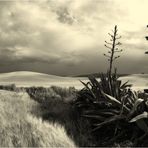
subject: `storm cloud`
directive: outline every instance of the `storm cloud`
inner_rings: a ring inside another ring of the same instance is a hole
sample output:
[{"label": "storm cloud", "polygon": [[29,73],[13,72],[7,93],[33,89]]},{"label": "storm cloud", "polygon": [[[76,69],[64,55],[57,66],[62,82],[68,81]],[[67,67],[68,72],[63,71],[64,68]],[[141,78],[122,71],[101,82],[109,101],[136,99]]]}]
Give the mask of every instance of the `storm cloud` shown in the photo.
[{"label": "storm cloud", "polygon": [[104,41],[109,39],[107,34],[113,29],[114,25],[118,25],[119,33],[122,37],[121,41],[124,51],[119,59],[114,66],[118,67],[120,73],[135,73],[148,72],[148,56],[144,53],[147,51],[148,43],[144,38],[148,33],[146,26],[148,22],[146,21],[148,17],[147,9],[148,1],[146,0],[91,0],[36,0],[12,0],[10,1],[0,1],[0,72],[5,72],[21,70],[28,70],[60,75],[75,75],[84,73],[105,72],[108,66],[107,60],[102,56],[107,50],[104,46]]}]

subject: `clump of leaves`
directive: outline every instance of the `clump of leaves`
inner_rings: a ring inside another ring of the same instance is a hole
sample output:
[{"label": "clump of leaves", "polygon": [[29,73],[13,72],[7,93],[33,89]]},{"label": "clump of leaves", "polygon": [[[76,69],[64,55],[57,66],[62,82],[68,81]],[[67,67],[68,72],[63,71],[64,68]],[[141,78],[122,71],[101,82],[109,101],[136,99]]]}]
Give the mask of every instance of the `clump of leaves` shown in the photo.
[{"label": "clump of leaves", "polygon": [[[99,134],[103,133],[104,134],[99,137],[102,137],[103,142],[105,137],[108,145],[124,138],[125,140],[129,140],[130,139],[135,141],[133,142],[137,141],[138,138],[133,136],[137,135],[135,133],[136,130],[138,137],[140,132],[141,139],[145,138],[147,136],[148,132],[148,127],[145,121],[143,120],[148,119],[148,98],[139,98],[138,93],[135,92],[130,89],[131,85],[129,85],[126,81],[123,85],[121,82],[118,78],[116,71],[115,72],[115,73],[111,75],[111,80],[109,75],[102,74],[99,81],[94,77],[93,76],[89,77],[89,82],[85,83],[81,81],[82,83],[85,87],[81,90],[78,93],[77,99],[75,100],[74,104],[77,108],[83,117],[88,118],[90,122],[92,125],[92,132]],[[144,132],[144,136],[143,133],[141,135],[142,130]]]},{"label": "clump of leaves", "polygon": [[[132,86],[127,83],[129,82],[124,82],[126,83],[122,84],[120,79],[119,81],[118,78],[116,70],[115,71],[114,75],[113,73],[110,81],[110,77],[109,73],[105,74],[101,74],[100,77],[100,81],[97,80],[94,76],[90,76],[89,78],[89,82],[85,83],[81,81],[81,82],[84,86],[84,88],[78,92],[78,94],[77,98],[75,102],[75,105],[80,108],[86,107],[90,106],[89,107],[101,105],[100,107],[102,107],[102,104],[104,104],[104,106],[108,106],[108,108],[111,104],[111,103],[108,98],[105,94],[109,95],[116,98],[121,101],[122,96],[123,96],[128,93],[127,92],[128,90],[126,89]],[[115,106],[115,103],[114,104]]]}]

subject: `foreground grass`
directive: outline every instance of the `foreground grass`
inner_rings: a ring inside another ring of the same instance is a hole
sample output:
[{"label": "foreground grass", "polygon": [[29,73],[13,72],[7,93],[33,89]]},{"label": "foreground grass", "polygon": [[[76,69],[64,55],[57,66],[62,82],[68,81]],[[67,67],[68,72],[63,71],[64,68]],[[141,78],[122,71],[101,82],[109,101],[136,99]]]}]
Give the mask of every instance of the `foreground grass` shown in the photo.
[{"label": "foreground grass", "polygon": [[[24,107],[26,111],[22,113],[20,111],[19,116],[26,116],[27,113],[27,115],[27,124],[29,119],[29,124],[33,125],[40,122],[41,127],[44,126],[41,121],[43,120],[47,122],[52,125],[55,124],[59,124],[63,126],[68,136],[74,141],[77,146],[82,147],[87,147],[102,146],[102,140],[105,141],[102,138],[101,134],[98,134],[97,136],[93,134],[92,130],[92,126],[90,122],[87,118],[82,117],[78,109],[74,107],[73,102],[76,94],[70,90],[57,87],[46,88],[40,87],[33,87],[29,88],[25,88],[21,89],[19,87],[19,91],[26,90],[31,98],[33,99],[31,100],[27,98],[29,98],[26,93],[22,95],[24,103]],[[9,104],[14,104],[15,102],[19,104],[18,95],[22,93],[12,93],[13,95],[9,98],[13,98],[11,103]],[[28,115],[30,112],[34,115],[41,119],[40,120],[32,117],[32,115],[30,119],[30,114],[28,118]],[[45,128],[41,130],[43,134],[52,130],[49,129],[49,130]],[[26,132],[28,136],[28,130],[27,125],[24,125],[24,129],[27,128],[24,132]],[[41,137],[36,138],[42,141],[42,137]],[[18,89],[8,89],[13,91]],[[8,91],[7,94],[3,96],[5,97],[8,95]],[[113,145],[118,147],[118,144]],[[15,107],[19,109],[19,106]],[[30,137],[27,141],[29,142]],[[51,141],[50,139],[47,141]],[[34,144],[30,144],[28,145],[32,145]],[[21,103],[22,105],[22,100]]]},{"label": "foreground grass", "polygon": [[68,138],[64,130],[65,129],[58,124],[54,125],[46,122],[44,122],[40,119],[32,116],[36,114],[40,111],[37,109],[38,105],[36,101],[31,100],[27,94],[28,93],[18,93],[6,91],[0,91],[0,146],[3,147],[74,147],[74,143]]},{"label": "foreground grass", "polygon": [[25,88],[28,93],[32,99],[39,103],[40,105],[38,109],[42,111],[37,115],[40,117],[44,120],[50,123],[57,123],[61,125],[65,128],[66,132],[76,144],[76,145],[81,147],[88,146],[97,146],[98,141],[96,141],[95,137],[92,136],[91,131],[91,126],[87,119],[82,118],[79,113],[77,109],[73,106],[73,102],[76,97],[77,89],[76,91],[73,87],[68,89],[54,86],[50,88],[37,87]]},{"label": "foreground grass", "polygon": [[[74,104],[75,100],[78,96],[76,97],[77,92],[74,88],[65,89],[58,87],[45,88],[41,87],[21,88],[17,88],[10,86],[9,90],[16,91],[26,91],[25,95],[20,95],[23,93],[11,93],[14,95],[10,95],[11,101],[7,101],[11,104],[19,104],[15,105],[15,109],[19,110],[20,104],[24,101],[22,108],[23,108],[23,113],[20,112],[18,116],[25,116],[25,122],[24,127],[22,121],[21,125],[25,132],[29,135],[34,131],[35,135],[28,137],[29,145],[38,146],[44,146],[48,145],[51,140],[54,144],[55,147],[57,143],[53,141],[58,141],[58,145],[63,144],[65,147],[65,143],[60,140],[68,142],[73,145],[70,140],[66,140],[67,137],[65,133],[74,141],[77,146],[82,147],[95,147],[102,146],[125,147],[131,147],[135,145],[131,139],[133,138],[138,139],[136,138],[140,135],[136,135],[138,128],[134,122],[128,129],[125,125],[125,129],[130,136],[124,135],[118,138],[121,140],[115,140],[116,136],[112,135],[112,131],[116,128],[111,125],[103,127],[99,132],[93,132],[92,129],[94,128],[92,122],[96,122],[96,120],[91,120],[83,116],[80,112],[84,111],[77,108]],[[144,140],[137,146],[148,146],[146,140]],[[54,133],[58,133],[58,136],[52,136],[52,141],[47,135],[51,136]],[[144,93],[141,93],[139,97],[142,98],[147,98]],[[57,126],[56,131],[50,129],[55,128],[56,127],[52,125],[56,124]],[[87,94],[86,96],[84,92],[83,98],[87,100]],[[58,139],[59,133],[63,133],[60,139]],[[61,125],[65,130],[62,129],[58,126]],[[31,98],[30,100],[27,94],[27,92]],[[8,95],[8,91],[6,96],[4,94],[4,98]],[[39,119],[33,117],[33,115],[39,118]],[[48,143],[42,142],[47,140]],[[25,99],[20,99],[22,96]],[[139,133],[143,135],[142,131]],[[38,142],[34,140],[39,139]],[[27,133],[30,129],[31,132]],[[49,131],[53,131],[49,134]],[[62,140],[63,136],[65,140]],[[13,124],[10,122],[11,126]],[[30,141],[33,142],[34,143],[30,143]],[[20,100],[22,101],[19,103]],[[24,139],[24,137],[21,138]],[[110,139],[113,138],[113,140]],[[29,124],[29,129],[28,127]],[[17,136],[20,137],[22,136]]]}]

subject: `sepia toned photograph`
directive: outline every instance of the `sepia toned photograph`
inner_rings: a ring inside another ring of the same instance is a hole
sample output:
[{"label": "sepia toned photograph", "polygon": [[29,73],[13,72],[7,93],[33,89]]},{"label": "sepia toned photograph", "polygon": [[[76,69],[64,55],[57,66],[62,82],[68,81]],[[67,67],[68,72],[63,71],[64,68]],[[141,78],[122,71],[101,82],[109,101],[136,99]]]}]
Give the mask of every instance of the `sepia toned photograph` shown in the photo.
[{"label": "sepia toned photograph", "polygon": [[63,147],[67,148],[82,147],[148,147],[148,0],[0,0],[0,147]]}]

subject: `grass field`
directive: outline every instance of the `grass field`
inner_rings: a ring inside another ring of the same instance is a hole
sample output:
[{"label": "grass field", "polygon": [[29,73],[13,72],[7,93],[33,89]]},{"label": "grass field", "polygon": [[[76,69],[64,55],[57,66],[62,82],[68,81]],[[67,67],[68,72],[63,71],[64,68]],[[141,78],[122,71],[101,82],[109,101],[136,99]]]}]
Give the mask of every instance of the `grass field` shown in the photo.
[{"label": "grass field", "polygon": [[60,125],[56,123],[55,124],[47,122],[44,121],[40,118],[35,117],[40,111],[38,107],[38,103],[31,99],[30,98],[27,93],[18,93],[6,91],[0,91],[0,147],[73,147],[75,146],[73,142],[68,137],[63,127],[63,126]]}]

